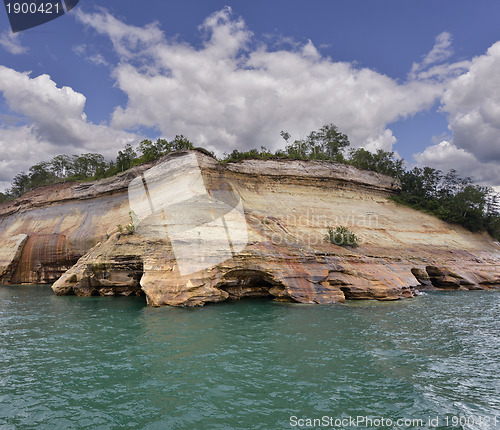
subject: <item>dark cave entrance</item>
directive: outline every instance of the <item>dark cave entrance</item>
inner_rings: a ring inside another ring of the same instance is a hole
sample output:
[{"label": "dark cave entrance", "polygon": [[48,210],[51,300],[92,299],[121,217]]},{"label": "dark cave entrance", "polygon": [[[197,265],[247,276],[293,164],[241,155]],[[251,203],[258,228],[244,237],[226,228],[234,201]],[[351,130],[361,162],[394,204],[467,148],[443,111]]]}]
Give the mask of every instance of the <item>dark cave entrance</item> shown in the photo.
[{"label": "dark cave entrance", "polygon": [[344,294],[346,300],[352,300],[356,299],[356,297],[354,293],[352,292],[350,287],[349,287],[343,286],[345,287],[340,287],[340,289]]},{"label": "dark cave entrance", "polygon": [[237,300],[249,298],[288,301],[288,296],[285,288],[281,283],[277,282],[267,273],[257,270],[235,270],[225,274],[222,282],[218,286],[219,289],[226,291],[229,295],[228,300]]}]

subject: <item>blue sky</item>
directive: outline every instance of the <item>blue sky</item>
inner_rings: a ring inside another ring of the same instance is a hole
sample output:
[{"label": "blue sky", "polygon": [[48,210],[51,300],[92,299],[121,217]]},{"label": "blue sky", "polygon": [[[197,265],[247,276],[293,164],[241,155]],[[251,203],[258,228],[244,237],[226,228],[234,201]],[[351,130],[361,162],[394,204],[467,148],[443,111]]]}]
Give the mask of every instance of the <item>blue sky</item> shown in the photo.
[{"label": "blue sky", "polygon": [[500,42],[500,3],[496,0],[461,1],[306,0],[228,1],[188,0],[182,2],[111,0],[104,2],[81,0],[76,8],[59,19],[13,35],[4,10],[0,15],[0,189],[7,187],[16,173],[60,153],[100,152],[112,159],[127,143],[138,144],[142,138],[172,137],[182,133],[196,143],[220,153],[263,146],[274,149],[283,144],[279,132],[286,129],[297,139],[327,123],[334,123],[350,137],[353,146],[395,151],[411,165],[428,165],[445,170],[454,168],[484,184],[500,187]]}]

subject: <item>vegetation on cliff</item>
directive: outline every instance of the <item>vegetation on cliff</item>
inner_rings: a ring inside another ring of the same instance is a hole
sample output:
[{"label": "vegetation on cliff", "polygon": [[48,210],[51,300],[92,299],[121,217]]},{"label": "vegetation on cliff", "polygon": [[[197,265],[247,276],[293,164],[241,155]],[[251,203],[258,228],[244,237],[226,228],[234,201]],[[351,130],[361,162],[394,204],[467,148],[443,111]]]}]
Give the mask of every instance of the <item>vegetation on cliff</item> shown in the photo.
[{"label": "vegetation on cliff", "polygon": [[358,247],[358,238],[354,233],[350,231],[348,227],[342,226],[336,226],[335,230],[331,227],[327,227],[327,233],[325,236],[324,240],[329,243],[341,246],[345,246]]},{"label": "vegetation on cliff", "polygon": [[498,195],[490,188],[473,184],[471,177],[461,178],[454,169],[445,174],[438,170],[427,167],[421,168],[416,167],[411,170],[404,171],[401,177],[401,192],[392,198],[393,200],[430,213],[446,221],[459,224],[474,232],[487,230],[495,239],[500,240],[500,212]]},{"label": "vegetation on cliff", "polygon": [[289,143],[290,134],[282,131],[281,135],[287,144],[284,150],[278,150],[273,154],[262,146],[260,151],[255,149],[244,152],[235,150],[224,158],[222,162],[232,162],[247,159],[299,159],[332,161],[349,164],[361,169],[370,170],[399,179],[401,183],[401,192],[392,198],[397,202],[434,215],[445,221],[460,224],[472,231],[488,231],[495,239],[500,240],[500,215],[499,196],[490,188],[474,184],[470,177],[461,178],[454,169],[445,174],[439,170],[428,167],[405,170],[404,160],[396,158],[394,153],[381,150],[373,153],[363,148],[348,148],[350,144],[347,136],[339,131],[333,124],[322,127],[319,131],[313,131],[306,138]]},{"label": "vegetation on cliff", "polygon": [[350,142],[347,135],[340,132],[336,126],[331,124],[323,126],[320,130],[311,132],[305,139],[297,140],[290,142],[290,133],[282,131],[281,135],[286,143],[285,149],[279,149],[273,153],[264,147],[259,150],[255,149],[242,152],[235,149],[231,154],[225,154],[222,163],[235,162],[247,159],[283,159],[327,161],[353,165],[357,168],[374,171],[397,178],[400,178],[404,171],[404,160],[395,158],[394,153],[381,150],[373,153],[363,148],[349,148]]},{"label": "vegetation on cliff", "polygon": [[144,140],[139,144],[138,149],[141,155],[137,153],[129,143],[123,150],[119,151],[115,160],[106,161],[102,155],[97,153],[90,153],[70,156],[66,155],[58,155],[51,160],[38,163],[31,167],[27,173],[21,172],[14,177],[11,188],[5,194],[0,192],[0,202],[20,197],[28,191],[37,187],[62,182],[95,180],[113,176],[134,166],[157,159],[166,153],[184,149],[193,149],[193,144],[181,134],[170,141],[159,139],[155,142]]},{"label": "vegetation on cliff", "polygon": [[[218,161],[222,163],[237,162],[246,159],[282,159],[326,161],[349,164],[361,169],[369,170],[397,178],[401,183],[401,192],[392,198],[397,202],[434,215],[446,221],[462,225],[472,231],[488,231],[495,239],[500,240],[500,208],[498,195],[490,188],[474,184],[471,178],[461,178],[455,170],[445,173],[430,167],[405,169],[404,160],[396,157],[394,153],[380,150],[374,153],[362,148],[349,148],[350,144],[348,137],[332,124],[321,127],[318,131],[312,131],[306,138],[291,142],[289,133],[282,131],[281,135],[286,143],[285,147],[274,152],[263,147],[246,151],[234,150]],[[130,144],[119,152],[115,160],[106,161],[102,155],[94,153],[70,156],[61,154],[48,161],[39,163],[31,167],[27,173],[22,172],[14,177],[11,188],[5,193],[0,193],[0,202],[20,197],[26,192],[39,186],[60,182],[94,180],[112,176],[136,165],[155,160],[170,152],[185,149],[193,149],[193,144],[181,134],[172,140],[159,139],[155,142],[144,140],[137,147],[138,154]]]}]

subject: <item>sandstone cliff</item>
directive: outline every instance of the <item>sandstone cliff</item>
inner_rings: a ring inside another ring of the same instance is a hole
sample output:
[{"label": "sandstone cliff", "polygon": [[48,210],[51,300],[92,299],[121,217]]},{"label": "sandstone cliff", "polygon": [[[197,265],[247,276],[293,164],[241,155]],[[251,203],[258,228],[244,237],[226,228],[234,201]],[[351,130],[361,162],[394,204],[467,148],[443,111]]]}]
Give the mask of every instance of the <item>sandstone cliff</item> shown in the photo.
[{"label": "sandstone cliff", "polygon": [[[34,190],[16,201],[0,205],[0,283],[52,283],[56,294],[99,295],[145,294],[149,305],[197,305],[234,298],[265,296],[304,303],[332,303],[352,299],[391,300],[414,296],[414,288],[483,289],[500,287],[500,246],[486,234],[473,234],[458,226],[447,224],[434,217],[397,204],[387,199],[399,186],[393,179],[371,172],[361,171],[350,166],[307,161],[250,160],[222,165],[203,152],[187,151],[169,155],[152,164],[135,168],[116,177],[92,183],[58,185]],[[342,247],[324,242],[327,226],[346,225],[360,238],[360,246],[356,248]],[[116,226],[132,223],[128,212],[133,209],[134,234],[119,233]],[[199,179],[192,164],[193,159],[199,168]]]}]

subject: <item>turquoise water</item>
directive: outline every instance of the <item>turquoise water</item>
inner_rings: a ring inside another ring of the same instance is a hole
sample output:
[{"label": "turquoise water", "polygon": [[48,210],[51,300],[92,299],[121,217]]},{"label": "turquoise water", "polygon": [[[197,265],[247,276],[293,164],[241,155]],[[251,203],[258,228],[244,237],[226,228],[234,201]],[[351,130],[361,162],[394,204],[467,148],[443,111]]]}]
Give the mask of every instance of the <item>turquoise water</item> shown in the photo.
[{"label": "turquoise water", "polygon": [[145,307],[144,298],[94,298],[56,297],[47,286],[0,287],[0,429],[228,429],[355,428],[492,429],[500,427],[500,292],[448,292],[428,293],[415,299],[395,302],[352,302],[347,305],[313,306],[250,300],[189,309]]}]

